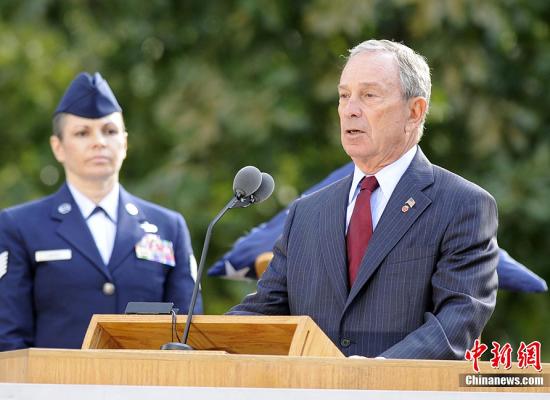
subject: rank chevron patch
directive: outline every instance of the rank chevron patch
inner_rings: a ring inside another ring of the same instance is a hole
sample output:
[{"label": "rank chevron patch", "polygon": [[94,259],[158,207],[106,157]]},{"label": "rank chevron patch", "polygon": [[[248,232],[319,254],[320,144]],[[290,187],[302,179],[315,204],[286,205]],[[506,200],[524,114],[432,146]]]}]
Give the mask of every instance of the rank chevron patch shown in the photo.
[{"label": "rank chevron patch", "polygon": [[8,251],[3,251],[5,252],[0,253],[0,279],[7,273],[8,259]]}]

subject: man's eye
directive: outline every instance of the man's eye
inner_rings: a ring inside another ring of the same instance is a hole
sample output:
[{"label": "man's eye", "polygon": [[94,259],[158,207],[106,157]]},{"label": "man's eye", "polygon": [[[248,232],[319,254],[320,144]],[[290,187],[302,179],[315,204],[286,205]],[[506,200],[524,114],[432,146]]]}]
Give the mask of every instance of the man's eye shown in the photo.
[{"label": "man's eye", "polygon": [[79,137],[83,137],[87,135],[87,131],[83,130],[82,130],[75,132],[75,136]]},{"label": "man's eye", "polygon": [[109,135],[114,135],[118,134],[119,130],[114,128],[110,128],[106,130],[106,133]]},{"label": "man's eye", "polygon": [[339,96],[340,99],[345,99],[349,98],[349,94],[345,93],[340,93]]}]

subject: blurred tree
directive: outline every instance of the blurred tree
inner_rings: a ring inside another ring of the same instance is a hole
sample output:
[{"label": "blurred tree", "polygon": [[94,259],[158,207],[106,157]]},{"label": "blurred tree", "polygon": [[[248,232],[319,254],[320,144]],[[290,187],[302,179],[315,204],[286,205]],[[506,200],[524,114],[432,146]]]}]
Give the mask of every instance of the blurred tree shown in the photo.
[{"label": "blurred tree", "polygon": [[[273,174],[278,184],[274,198],[253,209],[231,211],[215,230],[209,261],[219,257],[239,235],[270,217],[302,191],[348,161],[339,144],[336,86],[347,49],[370,37],[401,40],[428,58],[433,74],[433,97],[425,136],[421,144],[431,160],[483,186],[498,199],[500,215],[499,244],[549,282],[550,211],[545,202],[550,196],[550,102],[548,77],[550,73],[550,3],[544,0],[467,0],[269,1],[235,0],[220,2],[190,1],[4,0],[0,5],[0,112],[2,143],[0,147],[0,207],[5,207],[53,192],[63,180],[62,171],[48,151],[51,114],[66,86],[79,71],[99,71],[108,79],[124,109],[130,137],[129,155],[121,179],[132,192],[182,212],[190,225],[196,252],[200,250],[207,222],[229,199],[233,175],[242,165],[252,164]],[[484,341],[509,341],[517,347],[519,341],[550,340],[550,296],[500,293],[496,312],[484,334]],[[253,283],[238,283],[206,278],[203,285],[208,313],[222,313],[255,288]],[[550,347],[543,346],[543,360],[550,360]]]}]

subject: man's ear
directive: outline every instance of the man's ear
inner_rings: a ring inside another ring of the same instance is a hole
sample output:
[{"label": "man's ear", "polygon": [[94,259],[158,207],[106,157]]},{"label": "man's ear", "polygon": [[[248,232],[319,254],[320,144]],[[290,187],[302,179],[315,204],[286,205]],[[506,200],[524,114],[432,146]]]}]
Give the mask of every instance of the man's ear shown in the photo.
[{"label": "man's ear", "polygon": [[426,113],[427,109],[427,100],[423,97],[415,97],[408,100],[408,109],[409,113],[405,129],[407,133],[417,130],[421,123]]},{"label": "man's ear", "polygon": [[53,154],[57,161],[63,164],[63,163],[65,159],[64,149],[63,148],[61,139],[57,136],[57,135],[53,134],[50,137],[50,144],[52,151]]}]

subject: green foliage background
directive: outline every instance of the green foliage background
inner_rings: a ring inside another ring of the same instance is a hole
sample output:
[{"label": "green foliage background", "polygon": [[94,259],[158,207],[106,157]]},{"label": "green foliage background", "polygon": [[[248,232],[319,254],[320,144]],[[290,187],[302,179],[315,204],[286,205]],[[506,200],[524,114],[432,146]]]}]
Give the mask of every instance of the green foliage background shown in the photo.
[{"label": "green foliage background", "polygon": [[[543,0],[382,0],[342,1],[324,0],[128,1],[68,0],[3,0],[0,4],[0,209],[56,191],[63,179],[62,170],[51,155],[48,144],[52,112],[69,82],[79,71],[100,71],[109,81],[123,107],[129,132],[130,149],[121,180],[131,192],[184,213],[191,229],[195,250],[199,254],[207,223],[229,198],[234,172],[248,163],[272,173],[277,183],[275,196],[258,207],[230,212],[215,229],[209,263],[221,256],[237,238],[284,207],[299,193],[348,161],[339,144],[336,86],[347,49],[370,37],[400,40],[427,57],[433,73],[432,104],[422,148],[435,163],[460,174],[486,188],[498,200],[500,216],[499,244],[549,282],[550,242],[550,116],[550,2]],[[496,312],[482,336],[485,343],[510,341],[516,350],[520,341],[542,340],[543,361],[550,362],[550,295],[500,292]],[[241,283],[205,277],[203,284],[207,314],[223,313],[255,287],[254,283]]]}]

